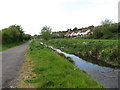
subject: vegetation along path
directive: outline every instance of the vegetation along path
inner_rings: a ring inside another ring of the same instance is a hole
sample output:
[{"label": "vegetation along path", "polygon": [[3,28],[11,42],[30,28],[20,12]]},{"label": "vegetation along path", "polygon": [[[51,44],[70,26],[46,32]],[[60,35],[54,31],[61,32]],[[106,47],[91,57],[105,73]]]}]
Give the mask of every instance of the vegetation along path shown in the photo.
[{"label": "vegetation along path", "polygon": [[[88,75],[83,71],[78,68],[74,65],[68,61],[67,60],[65,57],[62,57],[57,53],[48,48],[47,49],[44,45],[40,45],[40,43],[36,41],[34,41],[30,44],[25,56],[26,56],[26,59],[22,69],[21,72],[20,82],[18,83],[16,87],[19,88],[104,88],[101,85],[94,80]],[[28,66],[27,69],[26,71],[26,66]]]},{"label": "vegetation along path", "polygon": [[[106,88],[119,88],[120,76],[119,71],[120,73],[120,69],[116,67],[120,67],[119,55],[117,46],[118,44],[117,40],[102,40],[78,39],[52,39],[49,43],[50,45],[56,48],[57,52],[64,54],[64,55],[73,59],[76,66],[77,66],[82,70],[86,71],[89,74],[96,80],[100,83]],[[78,56],[75,56],[76,55]]]},{"label": "vegetation along path", "polygon": [[9,50],[4,51],[1,53],[0,54],[2,54],[2,87],[4,88],[9,87],[10,82],[16,78],[20,70],[22,63],[24,59],[24,55],[27,48],[31,41],[28,41],[30,42],[21,45],[17,47],[9,49]]}]

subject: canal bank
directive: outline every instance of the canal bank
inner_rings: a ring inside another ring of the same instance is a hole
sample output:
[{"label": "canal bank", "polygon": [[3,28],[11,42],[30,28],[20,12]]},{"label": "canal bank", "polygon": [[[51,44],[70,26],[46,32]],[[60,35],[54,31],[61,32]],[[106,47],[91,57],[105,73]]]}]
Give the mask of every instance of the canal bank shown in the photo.
[{"label": "canal bank", "polygon": [[73,60],[74,64],[82,70],[83,70],[93,77],[93,78],[101,84],[106,88],[119,88],[119,84],[120,80],[119,79],[120,77],[119,72],[120,74],[120,69],[118,68],[114,68],[102,66],[100,66],[96,64],[94,64],[90,62],[84,60],[80,58],[79,57],[72,54],[69,54],[64,52],[59,49],[56,49],[51,46],[48,47],[57,52],[65,55],[65,57],[69,57]]}]

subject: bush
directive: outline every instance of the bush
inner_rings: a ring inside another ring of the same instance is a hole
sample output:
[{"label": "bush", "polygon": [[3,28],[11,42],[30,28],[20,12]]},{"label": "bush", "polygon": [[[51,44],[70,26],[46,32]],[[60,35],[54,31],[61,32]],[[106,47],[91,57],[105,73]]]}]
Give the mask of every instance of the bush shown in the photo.
[{"label": "bush", "polygon": [[104,39],[118,39],[118,34],[120,33],[118,28],[118,24],[116,23],[112,24],[109,24],[98,26],[94,28],[92,37],[95,39],[101,39],[99,38]]},{"label": "bush", "polygon": [[22,42],[24,40],[29,40],[31,37],[31,35],[25,34],[22,28],[20,27],[22,26],[16,25],[12,25],[12,26],[7,27],[9,28],[5,28],[1,30],[2,34],[2,43],[5,44],[13,43],[18,42]]}]

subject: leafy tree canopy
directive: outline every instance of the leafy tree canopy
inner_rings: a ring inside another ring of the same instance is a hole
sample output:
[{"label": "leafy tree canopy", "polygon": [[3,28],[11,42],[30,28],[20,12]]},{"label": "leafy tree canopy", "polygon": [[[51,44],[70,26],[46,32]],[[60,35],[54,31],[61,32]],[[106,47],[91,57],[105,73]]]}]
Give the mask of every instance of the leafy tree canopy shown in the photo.
[{"label": "leafy tree canopy", "polygon": [[52,28],[48,27],[49,26],[44,26],[41,30],[41,35],[42,39],[47,40],[49,40],[51,38],[52,32]]}]

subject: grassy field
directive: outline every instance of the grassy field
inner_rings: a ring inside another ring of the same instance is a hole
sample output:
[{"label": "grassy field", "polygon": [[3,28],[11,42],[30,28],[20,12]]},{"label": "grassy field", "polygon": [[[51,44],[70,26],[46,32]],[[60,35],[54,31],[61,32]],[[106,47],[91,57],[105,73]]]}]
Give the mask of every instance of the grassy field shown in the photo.
[{"label": "grassy field", "polygon": [[0,44],[0,51],[3,51],[11,48],[22,44],[26,42],[26,41],[22,42],[18,42],[9,44]]},{"label": "grassy field", "polygon": [[[30,44],[30,45],[27,51],[26,55],[33,63],[33,67],[32,71],[35,75],[28,78],[24,80],[24,82],[30,84],[30,86],[35,85],[35,88],[101,88],[103,87],[99,84],[83,71],[82,71],[75,66],[71,63],[64,58],[66,57],[62,57],[57,53],[53,51],[52,50],[45,47],[34,41]],[[26,73],[26,70],[25,71]]]},{"label": "grassy field", "polygon": [[49,44],[66,52],[69,53],[77,55],[82,58],[89,61],[89,60],[91,61],[95,61],[95,62],[99,61],[104,62],[107,64],[114,66],[120,66],[120,56],[118,50],[118,44],[119,44],[118,41],[119,40],[105,40],[89,39],[53,39],[49,41],[48,44]]}]

